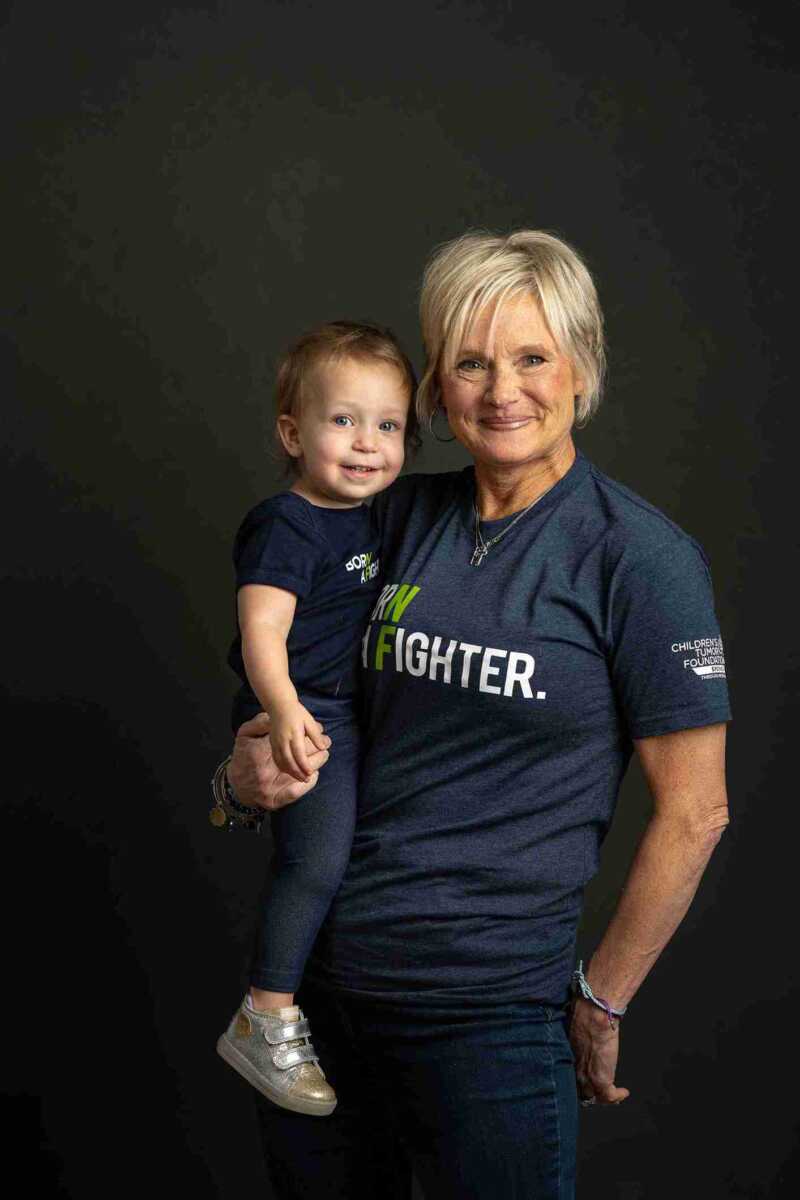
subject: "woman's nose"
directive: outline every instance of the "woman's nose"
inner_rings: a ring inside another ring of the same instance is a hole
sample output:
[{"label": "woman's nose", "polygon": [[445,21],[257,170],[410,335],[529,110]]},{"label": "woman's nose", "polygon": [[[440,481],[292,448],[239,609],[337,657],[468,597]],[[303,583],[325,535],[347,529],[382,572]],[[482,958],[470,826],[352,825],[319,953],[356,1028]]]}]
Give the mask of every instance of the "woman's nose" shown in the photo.
[{"label": "woman's nose", "polygon": [[496,367],[489,377],[486,398],[489,402],[497,406],[503,407],[513,403],[518,399],[518,382],[514,370]]}]

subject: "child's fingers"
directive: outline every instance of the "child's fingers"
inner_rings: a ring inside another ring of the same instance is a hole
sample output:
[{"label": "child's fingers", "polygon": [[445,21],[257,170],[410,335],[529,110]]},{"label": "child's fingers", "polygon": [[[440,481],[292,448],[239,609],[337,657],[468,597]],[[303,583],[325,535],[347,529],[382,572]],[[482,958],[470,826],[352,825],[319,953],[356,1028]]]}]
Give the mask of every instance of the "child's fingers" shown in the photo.
[{"label": "child's fingers", "polygon": [[316,721],[306,722],[305,729],[305,733],[317,751],[329,748],[325,743],[325,736],[322,728]]},{"label": "child's fingers", "polygon": [[295,764],[303,773],[301,781],[305,781],[312,773],[312,769],[309,763],[305,748],[305,730],[299,730],[293,736],[291,742],[291,750]]},{"label": "child's fingers", "polygon": [[273,758],[280,771],[301,783],[306,782],[307,777],[299,766],[295,761],[292,751],[290,743],[285,743],[279,746],[273,746]]}]

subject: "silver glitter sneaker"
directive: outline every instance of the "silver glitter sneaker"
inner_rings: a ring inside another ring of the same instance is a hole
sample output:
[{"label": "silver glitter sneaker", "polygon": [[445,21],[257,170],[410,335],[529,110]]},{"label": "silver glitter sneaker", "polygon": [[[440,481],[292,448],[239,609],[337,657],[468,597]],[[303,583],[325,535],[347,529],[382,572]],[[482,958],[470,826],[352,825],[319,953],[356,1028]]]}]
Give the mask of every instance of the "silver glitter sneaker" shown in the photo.
[{"label": "silver glitter sneaker", "polygon": [[310,1115],[330,1116],[337,1103],[335,1092],[326,1081],[311,1041],[310,1026],[299,1008],[286,1009],[283,1016],[257,1012],[247,1006],[245,998],[217,1043],[217,1051],[224,1060],[267,1098],[283,1108]]}]

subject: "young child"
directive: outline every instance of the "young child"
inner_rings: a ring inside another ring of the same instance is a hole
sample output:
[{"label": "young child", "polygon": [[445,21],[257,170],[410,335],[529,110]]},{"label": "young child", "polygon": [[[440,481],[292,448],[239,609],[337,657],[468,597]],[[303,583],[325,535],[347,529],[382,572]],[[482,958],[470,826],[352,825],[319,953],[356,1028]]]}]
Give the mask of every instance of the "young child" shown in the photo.
[{"label": "young child", "polygon": [[314,939],[340,882],[349,857],[355,818],[359,746],[356,703],[356,683],[361,636],[379,589],[379,542],[364,498],[387,488],[401,472],[406,450],[419,444],[413,398],[417,386],[412,366],[390,330],[343,320],[321,326],[301,337],[289,350],[278,370],[276,434],[295,478],[290,488],[258,504],[245,518],[234,541],[239,629],[227,660],[243,681],[233,705],[233,729],[263,709],[269,714],[273,757],[281,769],[302,782],[311,776],[304,739],[322,749],[320,722],[332,740],[329,761],[321,768],[317,785],[298,800],[270,814],[274,850],[262,899],[261,919],[250,967],[250,989],[216,1046],[221,1056],[270,1100],[293,1111],[327,1116],[336,1106],[336,1096],[318,1064],[308,1022],[293,1001]]}]

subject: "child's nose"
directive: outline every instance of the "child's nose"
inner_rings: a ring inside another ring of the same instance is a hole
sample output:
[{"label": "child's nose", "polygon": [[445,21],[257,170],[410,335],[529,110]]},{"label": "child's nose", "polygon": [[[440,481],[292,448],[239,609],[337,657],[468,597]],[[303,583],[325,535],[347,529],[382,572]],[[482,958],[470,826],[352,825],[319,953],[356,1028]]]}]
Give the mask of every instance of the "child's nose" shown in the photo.
[{"label": "child's nose", "polygon": [[353,447],[367,451],[374,451],[377,445],[377,437],[375,431],[369,428],[360,427],[355,429]]}]

